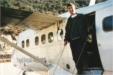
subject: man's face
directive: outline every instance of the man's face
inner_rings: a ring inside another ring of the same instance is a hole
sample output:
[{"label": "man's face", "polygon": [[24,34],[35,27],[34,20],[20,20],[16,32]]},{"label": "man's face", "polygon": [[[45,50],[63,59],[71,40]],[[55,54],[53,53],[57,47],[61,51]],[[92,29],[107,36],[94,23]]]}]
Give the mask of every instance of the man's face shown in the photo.
[{"label": "man's face", "polygon": [[67,7],[68,11],[71,15],[75,14],[75,6],[73,5],[71,6],[69,6]]}]

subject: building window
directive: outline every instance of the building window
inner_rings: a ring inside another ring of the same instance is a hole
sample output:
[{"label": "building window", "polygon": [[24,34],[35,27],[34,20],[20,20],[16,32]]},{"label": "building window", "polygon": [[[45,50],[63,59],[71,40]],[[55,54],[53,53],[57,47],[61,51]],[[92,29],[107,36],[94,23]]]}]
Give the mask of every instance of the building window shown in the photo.
[{"label": "building window", "polygon": [[29,43],[30,43],[28,38],[26,41],[26,47],[29,47]]},{"label": "building window", "polygon": [[24,48],[25,44],[24,40],[23,42],[22,40],[22,48]]},{"label": "building window", "polygon": [[39,43],[39,37],[37,37],[39,36],[35,37],[35,45],[38,45]]},{"label": "building window", "polygon": [[58,39],[59,40],[63,40],[63,30],[61,29],[59,29],[57,33],[58,37],[57,35]]},{"label": "building window", "polygon": [[53,42],[54,37],[53,39],[53,33],[51,31],[48,35],[48,40],[50,43]]},{"label": "building window", "polygon": [[41,37],[41,41],[43,45],[44,44],[46,43],[46,35],[44,33]]}]

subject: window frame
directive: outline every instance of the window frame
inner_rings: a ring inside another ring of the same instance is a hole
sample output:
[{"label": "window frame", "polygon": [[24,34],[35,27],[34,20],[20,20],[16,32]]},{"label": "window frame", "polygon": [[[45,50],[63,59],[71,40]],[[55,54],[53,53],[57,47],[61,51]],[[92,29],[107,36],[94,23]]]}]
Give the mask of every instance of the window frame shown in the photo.
[{"label": "window frame", "polygon": [[41,43],[44,44],[46,43],[46,35],[44,33],[41,37]]},{"label": "window frame", "polygon": [[[58,41],[62,41],[63,39],[64,32],[63,29],[61,29],[60,28],[57,32],[57,39]],[[62,31],[59,33],[60,30]]]},{"label": "window frame", "polygon": [[35,45],[39,45],[39,37],[37,35],[35,38]]},{"label": "window frame", "polygon": [[28,38],[26,41],[26,47],[29,47],[30,45],[30,40]]},{"label": "window frame", "polygon": [[25,48],[25,43],[24,39],[21,43],[21,47],[24,48]]},{"label": "window frame", "polygon": [[[51,43],[54,41],[54,36],[53,32],[52,32],[49,32],[48,35],[48,42]],[[52,37],[51,34],[51,33],[52,33]]]}]

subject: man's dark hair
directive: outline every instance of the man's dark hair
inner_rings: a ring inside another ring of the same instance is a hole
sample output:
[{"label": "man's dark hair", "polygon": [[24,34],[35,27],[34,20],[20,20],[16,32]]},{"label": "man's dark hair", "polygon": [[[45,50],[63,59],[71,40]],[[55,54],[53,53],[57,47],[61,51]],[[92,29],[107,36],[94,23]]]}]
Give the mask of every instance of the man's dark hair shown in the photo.
[{"label": "man's dark hair", "polygon": [[67,8],[70,6],[75,5],[73,3],[69,3],[68,5],[67,3]]}]

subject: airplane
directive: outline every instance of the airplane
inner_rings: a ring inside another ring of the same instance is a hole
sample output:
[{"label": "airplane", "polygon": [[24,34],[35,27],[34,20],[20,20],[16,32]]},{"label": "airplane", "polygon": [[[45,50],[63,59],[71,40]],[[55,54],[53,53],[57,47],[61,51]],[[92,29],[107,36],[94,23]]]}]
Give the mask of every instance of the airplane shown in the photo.
[{"label": "airplane", "polygon": [[[29,29],[28,29],[24,31],[19,34],[17,44],[14,44],[9,41],[1,36],[0,35],[0,40],[10,45],[15,48],[15,49],[12,55],[12,61],[14,64],[14,66],[19,68],[23,70],[23,74],[21,75],[27,75],[27,72],[35,72],[36,74],[51,75],[76,75],[76,69],[71,52],[69,45],[69,43],[67,46],[63,46],[64,40],[65,31],[65,27],[67,20],[68,16],[69,18],[69,14],[68,12],[60,15],[57,17],[49,16],[42,14],[35,12],[37,13],[34,13],[29,16],[20,23],[19,22],[19,26],[28,26]],[[113,63],[112,57],[113,53],[113,41],[113,22],[112,24],[113,18],[113,1],[111,0],[107,0],[107,1],[99,3],[85,7],[77,9],[77,13],[79,13],[84,14],[87,18],[90,24],[91,29],[89,33],[88,37],[86,40],[85,47],[84,47],[82,52],[80,58],[84,58],[85,56],[86,63],[84,63],[88,65],[84,71],[84,75],[112,75],[113,73],[113,67],[112,69]],[[37,28],[36,26],[37,24]]]}]

